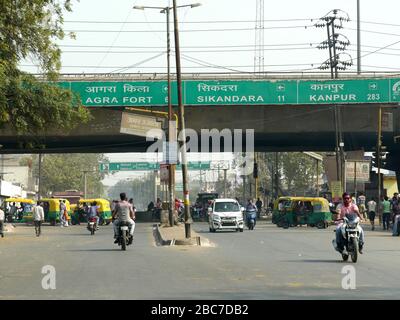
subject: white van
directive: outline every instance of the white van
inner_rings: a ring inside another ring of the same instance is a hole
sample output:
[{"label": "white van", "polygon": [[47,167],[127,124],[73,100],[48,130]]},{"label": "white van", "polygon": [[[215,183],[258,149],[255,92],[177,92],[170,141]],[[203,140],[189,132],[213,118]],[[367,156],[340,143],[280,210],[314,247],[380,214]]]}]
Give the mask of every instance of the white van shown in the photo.
[{"label": "white van", "polygon": [[210,232],[215,232],[216,230],[229,229],[234,229],[237,231],[243,232],[244,223],[243,218],[243,209],[238,202],[234,199],[214,199],[212,206],[208,208],[209,218],[209,224]]}]

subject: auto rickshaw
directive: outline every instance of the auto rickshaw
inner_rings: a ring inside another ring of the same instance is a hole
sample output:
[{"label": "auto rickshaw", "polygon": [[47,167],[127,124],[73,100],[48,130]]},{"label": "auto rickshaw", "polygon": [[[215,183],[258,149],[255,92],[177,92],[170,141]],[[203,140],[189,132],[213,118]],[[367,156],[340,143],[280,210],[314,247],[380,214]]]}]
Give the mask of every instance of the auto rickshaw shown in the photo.
[{"label": "auto rickshaw", "polygon": [[7,221],[11,222],[15,221],[22,222],[32,222],[33,220],[33,206],[35,205],[35,201],[31,199],[19,198],[8,198],[4,200],[7,203],[12,203],[19,204],[19,208],[17,205],[18,210],[15,212],[13,216],[10,216],[9,212],[7,212]]},{"label": "auto rickshaw", "polygon": [[43,205],[44,213],[46,222],[50,222],[51,225],[55,225],[58,222],[60,222],[60,201],[65,201],[66,206],[67,210],[67,219],[69,223],[71,220],[71,212],[70,203],[67,199],[57,198],[43,198],[39,200]]},{"label": "auto rickshaw", "polygon": [[329,206],[329,202],[325,198],[317,197],[292,197],[291,200],[290,210],[286,211],[282,220],[281,225],[282,227],[287,228],[291,226],[305,225],[322,229],[323,228],[327,228],[332,221],[332,213]]},{"label": "auto rickshaw", "polygon": [[96,199],[81,199],[79,200],[79,204],[80,206],[84,206],[86,204],[90,206],[95,201],[99,211],[99,218],[100,216],[99,223],[101,225],[105,224],[107,225],[111,223],[112,217],[110,205],[109,201],[105,199],[98,198]]}]

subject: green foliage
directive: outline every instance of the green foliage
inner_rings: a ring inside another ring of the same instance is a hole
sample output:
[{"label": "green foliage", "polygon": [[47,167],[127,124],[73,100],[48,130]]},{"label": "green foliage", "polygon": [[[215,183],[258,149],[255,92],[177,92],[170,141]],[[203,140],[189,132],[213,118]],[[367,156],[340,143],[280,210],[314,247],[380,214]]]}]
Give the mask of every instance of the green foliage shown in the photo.
[{"label": "green foliage", "polygon": [[[297,152],[280,152],[278,155],[278,170],[277,175],[279,187],[279,195],[297,195],[301,196],[307,194],[314,196],[316,179],[316,161],[303,153]],[[259,173],[258,185],[268,192],[269,192],[269,195],[273,195],[272,179],[275,175],[276,161],[275,153],[257,153]],[[254,193],[255,182],[251,175],[246,177],[246,189],[249,190],[249,185],[252,184],[253,192]],[[318,163],[319,168],[318,170],[321,175],[323,172],[323,167],[321,162]],[[239,194],[243,185],[235,191]],[[322,179],[318,182],[322,185]]]},{"label": "green foliage", "polygon": [[[71,10],[70,1],[42,0],[0,0],[0,127],[9,124],[20,135],[45,134],[48,129],[68,130],[81,123],[89,122],[90,116],[89,111],[82,107],[75,96],[69,91],[43,81],[56,80],[60,66],[60,51],[54,41],[64,37],[64,33],[61,27],[63,20],[63,10]],[[44,78],[38,79],[18,69],[18,63],[24,60],[30,60],[39,64],[44,74]]]},{"label": "green foliage", "polygon": [[[105,162],[104,154],[53,154],[51,155],[42,155],[42,176],[41,181],[42,195],[49,195],[50,193],[75,189],[80,191],[84,191],[84,175],[83,171],[96,171],[87,173],[87,197],[100,197],[104,196],[104,188],[101,182],[105,174],[98,171],[99,162]],[[34,176],[38,176],[38,156],[34,155]],[[29,161],[24,159],[23,162]]]}]

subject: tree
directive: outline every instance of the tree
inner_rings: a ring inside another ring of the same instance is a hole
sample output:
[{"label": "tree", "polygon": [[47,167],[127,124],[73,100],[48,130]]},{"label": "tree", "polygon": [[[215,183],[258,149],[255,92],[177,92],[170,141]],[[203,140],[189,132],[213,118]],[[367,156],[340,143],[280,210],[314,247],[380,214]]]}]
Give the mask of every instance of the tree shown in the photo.
[{"label": "tree", "polygon": [[[290,195],[303,195],[305,194],[314,195],[314,191],[316,180],[316,165],[315,160],[302,153],[296,152],[291,152],[289,153],[278,153],[278,168],[277,176],[279,191],[279,195],[289,194]],[[276,160],[275,153],[257,153],[258,173],[258,186],[262,188],[264,196],[266,194],[273,196],[274,192],[274,188],[272,185],[272,178],[275,178],[276,164]],[[251,174],[246,177],[246,197],[253,197],[255,192],[253,188],[255,185],[254,179]],[[241,186],[235,190],[239,196],[243,188],[243,184],[241,180]],[[319,174],[323,173],[322,163],[318,162]],[[250,183],[252,187],[252,194],[249,196],[250,187]],[[259,196],[261,197],[263,193],[259,192]],[[235,156],[238,158],[239,154]],[[233,162],[236,163],[237,159]]]},{"label": "tree", "polygon": [[[48,129],[58,128],[62,130],[69,129],[78,124],[87,122],[90,117],[89,111],[81,106],[78,98],[70,91],[59,87],[54,84],[43,81],[56,81],[60,67],[60,50],[54,41],[58,39],[63,39],[65,35],[61,27],[63,20],[63,10],[71,11],[70,0],[21,0],[17,1],[3,0],[0,3],[0,127],[8,124],[20,135],[45,134]],[[33,76],[19,70],[17,65],[24,60],[32,60],[39,64],[44,74],[43,78],[39,80]]]},{"label": "tree", "polygon": [[[98,171],[99,162],[104,162],[105,158],[103,154],[68,154],[68,156],[61,154],[54,154],[50,155],[42,155],[41,190],[42,196],[49,195],[55,192],[61,192],[67,190],[75,190],[84,191],[84,171],[93,171],[87,173],[87,197],[90,198],[104,196],[104,187],[101,181],[104,177],[104,173]],[[32,155],[32,162],[27,158],[21,159],[20,164],[33,163],[33,173],[35,177],[39,177],[38,166],[38,155]]]}]

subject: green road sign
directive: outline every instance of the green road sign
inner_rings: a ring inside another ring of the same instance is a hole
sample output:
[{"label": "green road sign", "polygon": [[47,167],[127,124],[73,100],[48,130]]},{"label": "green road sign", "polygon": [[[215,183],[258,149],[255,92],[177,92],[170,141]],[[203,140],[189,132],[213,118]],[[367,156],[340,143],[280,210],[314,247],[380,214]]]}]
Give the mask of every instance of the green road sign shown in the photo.
[{"label": "green road sign", "polygon": [[[142,162],[112,162],[108,163],[100,163],[99,168],[100,172],[119,171],[144,171],[159,170],[160,166],[160,163]],[[188,170],[206,170],[210,169],[210,162],[188,162]],[[177,170],[181,170],[181,165],[177,165],[176,168]]]},{"label": "green road sign", "polygon": [[[400,78],[373,79],[297,80],[226,80],[222,81],[210,80],[199,81],[191,80],[183,81],[183,97],[185,105],[198,106],[204,105],[208,106],[229,105],[290,105],[313,104],[348,104],[371,103],[398,103],[400,99]],[[167,106],[167,83],[163,81],[95,81],[91,82],[79,81],[59,82],[63,88],[67,88],[79,94],[84,106],[93,107],[128,106]],[[172,94],[173,104],[176,104],[175,85],[172,85],[173,90]]]}]

